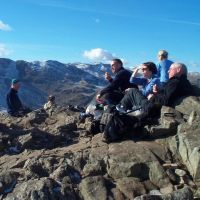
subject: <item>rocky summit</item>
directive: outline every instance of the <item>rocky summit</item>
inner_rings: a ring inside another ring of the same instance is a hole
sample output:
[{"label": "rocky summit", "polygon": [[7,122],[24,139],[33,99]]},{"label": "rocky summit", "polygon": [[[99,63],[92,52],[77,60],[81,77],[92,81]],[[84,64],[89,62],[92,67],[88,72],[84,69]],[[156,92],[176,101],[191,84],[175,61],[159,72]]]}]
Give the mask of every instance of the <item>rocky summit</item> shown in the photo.
[{"label": "rocky summit", "polygon": [[[105,143],[100,132],[94,133],[95,125],[91,117],[82,118],[79,107],[67,106],[69,104],[84,105],[90,101],[96,91],[105,84],[103,75],[109,65],[97,65],[65,64],[54,61],[38,62],[14,61],[7,59],[0,59],[1,94],[5,94],[9,87],[11,78],[19,78],[22,82],[22,90],[20,94],[27,105],[36,109],[25,116],[17,118],[9,116],[4,112],[0,112],[0,199],[5,200],[129,200],[191,200],[200,198],[200,92],[196,87],[196,96],[183,98],[176,102],[175,109],[163,106],[159,118],[152,119],[147,125],[136,129],[130,133],[125,134],[121,141],[110,143]],[[46,100],[48,94],[55,94],[59,106],[52,110],[46,111],[40,108]],[[5,108],[5,96],[1,95],[0,100],[1,106]]]},{"label": "rocky summit", "polygon": [[163,106],[161,112],[160,118],[152,125],[147,125],[127,135],[120,141],[112,143],[105,143],[102,139],[102,133],[91,134],[93,123],[91,118],[81,119],[79,111],[70,107],[58,107],[50,112],[40,109],[34,111],[21,118],[10,117],[5,113],[1,113],[0,120],[0,199],[5,200],[48,200],[76,200],[129,200],[190,200],[200,198],[200,97],[188,97],[178,101],[175,109]]}]

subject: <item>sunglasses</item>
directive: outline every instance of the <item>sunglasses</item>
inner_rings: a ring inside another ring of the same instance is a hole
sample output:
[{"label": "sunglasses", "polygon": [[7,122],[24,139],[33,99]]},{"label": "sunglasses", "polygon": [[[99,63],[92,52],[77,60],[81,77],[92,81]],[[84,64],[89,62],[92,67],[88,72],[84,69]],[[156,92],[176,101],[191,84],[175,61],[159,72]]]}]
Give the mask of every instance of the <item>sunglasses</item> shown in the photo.
[{"label": "sunglasses", "polygon": [[143,68],[140,70],[144,71],[149,69],[148,68]]}]

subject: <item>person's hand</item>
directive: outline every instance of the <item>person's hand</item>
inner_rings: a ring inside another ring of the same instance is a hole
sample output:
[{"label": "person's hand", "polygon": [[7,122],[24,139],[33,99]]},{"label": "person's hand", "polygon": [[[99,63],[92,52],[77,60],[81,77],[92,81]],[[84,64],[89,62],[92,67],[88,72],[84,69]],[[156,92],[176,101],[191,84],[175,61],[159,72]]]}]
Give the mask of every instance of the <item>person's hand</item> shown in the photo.
[{"label": "person's hand", "polygon": [[96,101],[99,103],[103,103],[103,99],[102,101],[101,97],[99,93],[96,97]]},{"label": "person's hand", "polygon": [[158,93],[158,87],[155,83],[155,85],[153,85],[153,93],[156,94]]},{"label": "person's hand", "polygon": [[137,67],[133,69],[132,77],[136,77],[138,72],[141,68],[142,67]]},{"label": "person's hand", "polygon": [[152,99],[154,96],[154,94],[149,94],[147,97],[148,100]]},{"label": "person's hand", "polygon": [[96,95],[96,100],[99,101],[100,99],[100,94]]},{"label": "person's hand", "polygon": [[110,81],[112,79],[109,73],[107,72],[106,71],[105,75],[104,75],[106,80]]}]

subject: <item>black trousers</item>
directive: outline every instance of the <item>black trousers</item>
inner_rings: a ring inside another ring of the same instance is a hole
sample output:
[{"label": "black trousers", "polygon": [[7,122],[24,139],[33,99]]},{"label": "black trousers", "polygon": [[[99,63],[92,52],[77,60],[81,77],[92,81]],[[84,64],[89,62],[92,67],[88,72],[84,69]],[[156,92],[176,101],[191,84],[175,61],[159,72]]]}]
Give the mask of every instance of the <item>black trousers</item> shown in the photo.
[{"label": "black trousers", "polygon": [[115,105],[119,104],[119,103],[124,96],[124,94],[118,91],[112,91],[114,92],[105,93],[105,94],[101,96],[101,99],[106,103],[104,104],[111,105]]},{"label": "black trousers", "polygon": [[27,107],[26,107],[22,109],[18,110],[20,111],[11,112],[13,111],[7,112],[12,116],[17,117],[21,117],[33,111],[29,108]]},{"label": "black trousers", "polygon": [[145,105],[148,104],[148,99],[144,96],[143,96],[139,90],[135,88],[131,88],[125,95],[121,101],[122,102],[120,102],[123,107],[127,110],[131,110],[135,107],[139,107],[144,108]]},{"label": "black trousers", "polygon": [[141,93],[138,89],[133,88],[128,91],[123,98],[120,103],[124,108],[126,110],[134,110],[135,108],[139,108],[139,107],[145,112],[147,116],[151,117],[155,117],[159,115],[160,115],[161,105],[154,102],[150,100],[149,100],[143,95]]}]

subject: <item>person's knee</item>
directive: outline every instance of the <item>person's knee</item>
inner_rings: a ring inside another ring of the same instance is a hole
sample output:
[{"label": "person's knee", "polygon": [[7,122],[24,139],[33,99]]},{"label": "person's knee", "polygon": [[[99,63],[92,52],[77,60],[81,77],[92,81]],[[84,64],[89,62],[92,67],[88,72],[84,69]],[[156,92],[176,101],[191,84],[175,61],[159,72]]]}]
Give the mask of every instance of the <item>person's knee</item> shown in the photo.
[{"label": "person's knee", "polygon": [[128,94],[133,94],[134,92],[134,94],[139,92],[140,91],[136,88],[130,88],[130,91],[129,89]]}]

